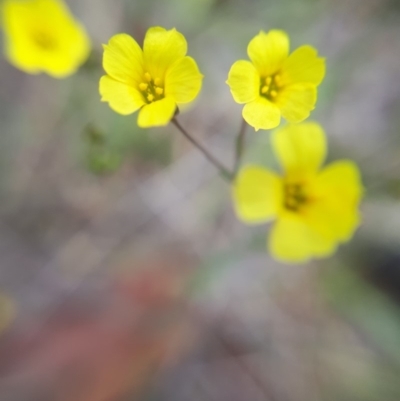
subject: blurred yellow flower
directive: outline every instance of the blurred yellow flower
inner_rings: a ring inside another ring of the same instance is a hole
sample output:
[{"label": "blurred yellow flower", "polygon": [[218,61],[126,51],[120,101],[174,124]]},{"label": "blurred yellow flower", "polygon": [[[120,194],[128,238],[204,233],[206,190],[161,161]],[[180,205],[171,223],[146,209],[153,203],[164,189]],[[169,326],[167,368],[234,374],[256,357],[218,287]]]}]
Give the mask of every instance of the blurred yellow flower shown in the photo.
[{"label": "blurred yellow flower", "polygon": [[175,113],[177,106],[193,101],[200,91],[203,77],[194,59],[186,55],[187,51],[187,43],[183,35],[174,29],[168,30],[161,27],[153,27],[148,29],[144,39],[143,51],[132,37],[126,34],[120,34],[113,36],[104,48],[103,66],[107,74],[101,78],[100,83],[101,100],[109,103],[110,107],[119,114],[128,115],[140,109],[137,122],[140,127],[162,126],[167,125]]},{"label": "blurred yellow flower", "polygon": [[272,136],[272,147],[284,170],[283,177],[260,166],[250,165],[243,168],[234,182],[233,195],[236,212],[239,218],[250,225],[276,219],[268,241],[269,252],[277,259],[291,263],[305,262],[313,257],[327,257],[333,253],[340,242],[348,241],[352,236],[360,221],[358,209],[363,190],[358,168],[352,161],[346,160],[337,161],[320,170],[326,154],[326,141],[324,132],[321,126],[310,121],[296,125],[289,125],[274,132]]},{"label": "blurred yellow flower", "polygon": [[5,37],[5,54],[10,63],[27,73],[36,74],[43,72],[57,78],[62,78],[74,73],[82,63],[86,61],[90,51],[90,41],[83,26],[74,19],[66,5],[62,0],[5,0],[2,6],[3,22]]},{"label": "blurred yellow flower", "polygon": [[251,61],[240,60],[234,63],[230,70],[227,81],[234,99],[238,104],[245,104],[242,114],[245,121],[256,129],[271,129],[277,127],[280,123],[281,115],[287,120],[292,123],[300,122],[307,118],[315,106],[317,98],[317,87],[323,80],[325,73],[325,60],[317,56],[317,50],[308,45],[301,46],[289,55],[289,37],[284,31],[272,30],[267,33],[262,31],[250,41],[247,50],[248,55]]}]

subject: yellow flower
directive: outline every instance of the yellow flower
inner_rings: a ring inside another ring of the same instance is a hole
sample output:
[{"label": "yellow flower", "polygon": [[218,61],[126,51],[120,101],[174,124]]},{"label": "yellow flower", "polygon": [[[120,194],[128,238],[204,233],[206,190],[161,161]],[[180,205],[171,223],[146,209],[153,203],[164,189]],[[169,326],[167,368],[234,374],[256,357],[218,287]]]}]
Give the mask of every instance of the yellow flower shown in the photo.
[{"label": "yellow flower", "polygon": [[100,79],[100,88],[101,100],[109,103],[110,107],[119,114],[128,115],[140,109],[138,117],[138,123],[140,127],[162,126],[167,125],[175,113],[177,106],[193,101],[201,90],[202,76],[194,59],[187,56],[187,43],[183,35],[174,29],[168,30],[161,27],[153,27],[147,30],[144,40],[143,51],[132,37],[126,34],[115,35],[104,48],[103,66],[107,74]]},{"label": "yellow flower", "polygon": [[236,212],[240,219],[250,224],[260,223],[276,219],[268,241],[269,252],[277,259],[288,262],[304,262],[313,257],[326,257],[333,253],[340,242],[349,241],[360,221],[358,209],[363,190],[357,166],[351,161],[345,160],[337,161],[321,169],[326,153],[326,139],[322,127],[316,123],[307,122],[302,124],[286,126],[272,134],[272,147],[284,170],[283,177],[262,167],[253,165],[244,167],[239,173],[234,184],[233,195]]},{"label": "yellow flower", "polygon": [[315,106],[317,98],[317,87],[323,80],[325,73],[325,60],[317,56],[317,52],[313,47],[306,45],[299,47],[289,55],[289,38],[284,31],[272,30],[267,33],[262,31],[250,41],[247,50],[248,55],[251,61],[241,60],[234,63],[230,70],[227,81],[234,99],[238,104],[245,104],[242,114],[245,121],[256,129],[271,129],[277,127],[280,123],[281,115],[291,123],[298,123],[307,118]]},{"label": "yellow flower", "polygon": [[66,5],[60,0],[5,0],[2,7],[4,32],[5,36],[5,54],[10,63],[27,73],[36,74],[43,72],[57,78],[62,78],[74,73],[82,63],[86,61],[90,51],[90,41],[82,25],[74,19]]}]

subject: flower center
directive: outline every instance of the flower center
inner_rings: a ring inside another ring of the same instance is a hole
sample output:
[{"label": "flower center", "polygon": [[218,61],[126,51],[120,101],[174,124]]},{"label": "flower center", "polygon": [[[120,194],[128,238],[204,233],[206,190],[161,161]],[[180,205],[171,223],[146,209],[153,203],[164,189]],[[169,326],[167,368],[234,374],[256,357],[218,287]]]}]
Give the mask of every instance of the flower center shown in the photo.
[{"label": "flower center", "polygon": [[300,184],[295,184],[291,183],[289,184],[285,184],[284,189],[284,207],[288,210],[295,212],[299,210],[301,206],[307,202],[307,197],[304,189],[304,185]]},{"label": "flower center", "polygon": [[139,88],[148,104],[161,99],[164,97],[164,88],[162,87],[162,83],[161,79],[157,77],[154,80],[149,72],[145,72],[143,82],[139,83]]},{"label": "flower center", "polygon": [[49,33],[39,30],[31,32],[32,38],[36,45],[44,50],[49,51],[53,50],[57,47],[57,43],[53,36],[48,34]]},{"label": "flower center", "polygon": [[275,100],[275,99],[282,87],[281,76],[278,74],[274,74],[260,79],[260,95],[266,98],[271,101]]}]

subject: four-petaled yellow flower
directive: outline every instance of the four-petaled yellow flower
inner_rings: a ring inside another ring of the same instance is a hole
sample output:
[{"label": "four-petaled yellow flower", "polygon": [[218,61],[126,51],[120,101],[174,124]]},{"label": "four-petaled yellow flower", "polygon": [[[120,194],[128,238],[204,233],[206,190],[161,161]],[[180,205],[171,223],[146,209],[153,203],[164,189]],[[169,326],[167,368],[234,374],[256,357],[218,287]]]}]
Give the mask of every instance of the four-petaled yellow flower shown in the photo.
[{"label": "four-petaled yellow flower", "polygon": [[291,123],[297,123],[306,119],[314,108],[317,98],[317,87],[323,80],[325,73],[325,60],[317,56],[317,52],[313,47],[306,45],[300,47],[289,55],[289,38],[284,31],[272,30],[267,33],[262,31],[250,41],[247,50],[248,55],[251,61],[241,60],[234,63],[230,70],[227,83],[230,87],[234,100],[240,104],[245,104],[242,114],[245,121],[256,129],[271,129],[279,126],[281,115]]},{"label": "four-petaled yellow flower", "polygon": [[144,39],[143,50],[132,37],[126,34],[115,35],[104,48],[103,66],[107,74],[100,79],[100,93],[103,101],[108,102],[111,108],[119,114],[128,115],[140,109],[138,117],[138,123],[140,127],[162,126],[167,125],[174,115],[177,106],[193,101],[200,91],[203,77],[198,68],[194,59],[186,55],[187,51],[187,43],[183,35],[174,29],[168,30],[161,27],[152,27],[147,32]]},{"label": "four-petaled yellow flower", "polygon": [[57,78],[62,78],[72,74],[86,61],[90,51],[90,41],[83,26],[75,20],[63,0],[5,0],[2,7],[2,14],[5,37],[5,54],[10,63],[27,73],[36,74],[43,72]]},{"label": "four-petaled yellow flower", "polygon": [[304,262],[312,258],[326,257],[332,254],[339,243],[350,239],[359,223],[358,207],[363,191],[358,168],[352,161],[344,160],[335,162],[320,170],[326,154],[326,141],[324,131],[317,123],[307,122],[296,125],[290,125],[272,133],[272,147],[285,171],[282,177],[260,166],[246,166],[240,171],[234,184],[233,193],[235,207],[238,217],[245,222],[252,224],[277,219],[268,241],[269,252],[277,259],[291,263]]}]

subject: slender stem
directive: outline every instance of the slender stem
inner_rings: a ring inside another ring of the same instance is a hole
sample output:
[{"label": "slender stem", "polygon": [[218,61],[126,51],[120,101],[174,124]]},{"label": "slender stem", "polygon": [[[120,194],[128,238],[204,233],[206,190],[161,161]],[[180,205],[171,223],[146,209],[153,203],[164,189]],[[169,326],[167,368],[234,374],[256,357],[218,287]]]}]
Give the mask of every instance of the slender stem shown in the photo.
[{"label": "slender stem", "polygon": [[247,125],[246,121],[243,118],[239,133],[237,137],[236,144],[236,149],[234,167],[234,171],[235,175],[236,175],[240,166],[241,160],[243,155],[245,138],[246,131]]},{"label": "slender stem", "polygon": [[218,160],[201,144],[186,131],[180,124],[175,116],[171,121],[186,138],[206,157],[208,161],[214,165],[219,171],[223,178],[230,182],[234,179],[234,173],[227,168]]}]

